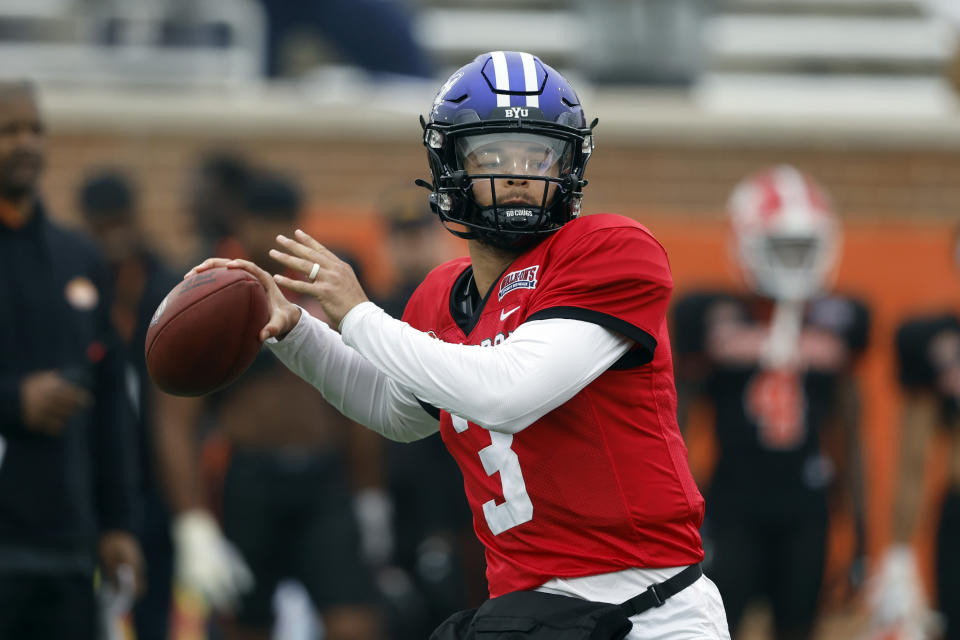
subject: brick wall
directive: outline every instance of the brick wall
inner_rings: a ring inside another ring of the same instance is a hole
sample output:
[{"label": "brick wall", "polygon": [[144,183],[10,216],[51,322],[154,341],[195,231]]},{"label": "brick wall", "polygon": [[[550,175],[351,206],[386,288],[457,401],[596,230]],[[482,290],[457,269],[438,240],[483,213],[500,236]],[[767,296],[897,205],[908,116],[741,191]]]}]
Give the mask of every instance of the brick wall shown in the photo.
[{"label": "brick wall", "polygon": [[[853,139],[820,142],[799,137],[759,143],[709,137],[659,135],[652,139],[622,136],[620,129],[598,130],[598,150],[588,169],[586,211],[614,211],[640,217],[647,211],[682,216],[717,216],[733,184],[748,171],[777,162],[789,162],[817,177],[832,193],[843,216],[850,220],[943,219],[960,218],[960,153],[944,145],[923,142],[889,145]],[[293,136],[290,131],[272,132],[261,124],[237,134],[205,133],[196,125],[177,131],[175,126],[161,129],[120,127],[115,131],[102,123],[95,127],[58,127],[55,120],[50,139],[49,161],[44,183],[45,195],[58,218],[77,220],[73,195],[84,174],[100,166],[118,166],[131,171],[141,188],[144,225],[162,252],[180,264],[192,258],[194,247],[189,221],[183,206],[191,168],[204,150],[228,147],[244,153],[255,163],[292,174],[303,184],[313,212],[352,211],[360,217],[372,213],[386,189],[429,175],[415,125],[408,135],[389,135],[377,143],[371,135],[337,134],[328,127],[313,134],[307,126]]]}]

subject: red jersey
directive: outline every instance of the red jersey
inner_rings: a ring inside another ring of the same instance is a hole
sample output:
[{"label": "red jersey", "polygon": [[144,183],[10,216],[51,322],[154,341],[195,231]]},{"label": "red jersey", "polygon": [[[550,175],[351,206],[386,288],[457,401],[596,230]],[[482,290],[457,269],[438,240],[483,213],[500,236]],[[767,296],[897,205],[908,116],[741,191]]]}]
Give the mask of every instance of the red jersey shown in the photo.
[{"label": "red jersey", "polygon": [[446,446],[460,467],[476,533],[485,547],[490,596],[534,588],[553,578],[585,576],[635,568],[675,567],[696,563],[704,558],[699,533],[705,505],[689,471],[686,450],[676,420],[676,396],[666,314],[673,283],[664,249],[642,225],[622,216],[599,214],[576,219],[514,260],[494,285],[466,331],[455,322],[451,297],[456,283],[471,268],[468,257],[450,261],[431,272],[409,301],[403,319],[414,327],[447,342],[474,345],[498,345],[522,322],[558,317],[589,321],[618,332],[635,341],[631,351],[568,401],[514,435],[492,432],[441,410],[440,431]]}]

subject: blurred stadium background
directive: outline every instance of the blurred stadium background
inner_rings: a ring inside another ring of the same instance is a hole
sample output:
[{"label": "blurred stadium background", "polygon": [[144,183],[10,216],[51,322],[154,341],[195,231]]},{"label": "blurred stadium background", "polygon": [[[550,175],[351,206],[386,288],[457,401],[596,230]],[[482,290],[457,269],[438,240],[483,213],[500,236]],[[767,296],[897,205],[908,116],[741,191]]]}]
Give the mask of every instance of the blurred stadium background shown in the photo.
[{"label": "blurred stadium background", "polygon": [[[677,289],[735,281],[727,256],[723,207],[732,184],[752,169],[787,162],[820,180],[832,194],[846,227],[839,288],[866,298],[876,314],[872,345],[864,362],[870,553],[877,554],[889,538],[898,402],[892,363],[892,328],[907,313],[955,304],[958,288],[949,253],[960,206],[960,67],[957,56],[960,8],[954,0],[491,0],[480,4],[463,0],[377,0],[401,17],[393,27],[410,31],[413,51],[429,64],[397,59],[396,69],[375,68],[361,54],[382,44],[360,19],[343,21],[338,44],[323,34],[323,21],[365,3],[315,1],[318,18],[296,22],[283,33],[269,28],[271,0],[0,0],[0,76],[36,79],[52,132],[44,190],[53,213],[70,222],[79,222],[75,192],[86,173],[106,165],[130,170],[142,194],[143,223],[163,256],[184,267],[197,257],[198,245],[184,202],[190,170],[205,151],[228,148],[300,180],[310,198],[310,229],[324,240],[355,249],[375,288],[386,289],[392,279],[381,244],[383,193],[427,174],[417,117],[427,111],[440,79],[481,51],[501,48],[531,50],[566,74],[579,89],[588,115],[599,117],[598,151],[588,170],[587,212],[612,211],[635,217],[653,230],[670,253]],[[856,636],[858,616],[843,610],[824,627],[823,638]],[[709,439],[694,431],[694,461],[699,468],[710,466]],[[932,522],[926,521],[917,546],[929,568]],[[849,553],[850,537],[840,526],[833,556]]]}]

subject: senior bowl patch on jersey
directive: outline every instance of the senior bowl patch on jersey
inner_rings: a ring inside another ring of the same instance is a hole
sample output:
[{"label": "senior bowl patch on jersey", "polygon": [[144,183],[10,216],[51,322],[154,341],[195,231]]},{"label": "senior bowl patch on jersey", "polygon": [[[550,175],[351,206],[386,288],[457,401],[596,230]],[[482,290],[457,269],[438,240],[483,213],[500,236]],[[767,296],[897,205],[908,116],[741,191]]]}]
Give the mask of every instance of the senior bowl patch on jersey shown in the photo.
[{"label": "senior bowl patch on jersey", "polygon": [[498,294],[498,299],[501,300],[510,292],[517,289],[535,289],[537,282],[536,276],[540,265],[535,265],[526,268],[508,273],[501,279]]}]

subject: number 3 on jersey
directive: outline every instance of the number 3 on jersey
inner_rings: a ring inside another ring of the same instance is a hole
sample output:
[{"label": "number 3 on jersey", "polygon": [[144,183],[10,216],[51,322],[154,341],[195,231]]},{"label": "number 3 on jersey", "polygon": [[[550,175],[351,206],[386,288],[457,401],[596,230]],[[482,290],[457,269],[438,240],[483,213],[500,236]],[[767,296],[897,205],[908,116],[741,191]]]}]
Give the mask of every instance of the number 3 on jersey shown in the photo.
[{"label": "number 3 on jersey", "polygon": [[[518,457],[511,447],[513,435],[489,431],[492,444],[479,450],[479,456],[484,469],[488,476],[492,476],[496,471],[500,473],[501,487],[505,502],[497,505],[495,500],[490,500],[482,505],[487,524],[493,534],[496,535],[533,519],[533,506],[527,493]],[[465,419],[451,414],[452,424],[457,433],[462,433],[470,427]]]}]

